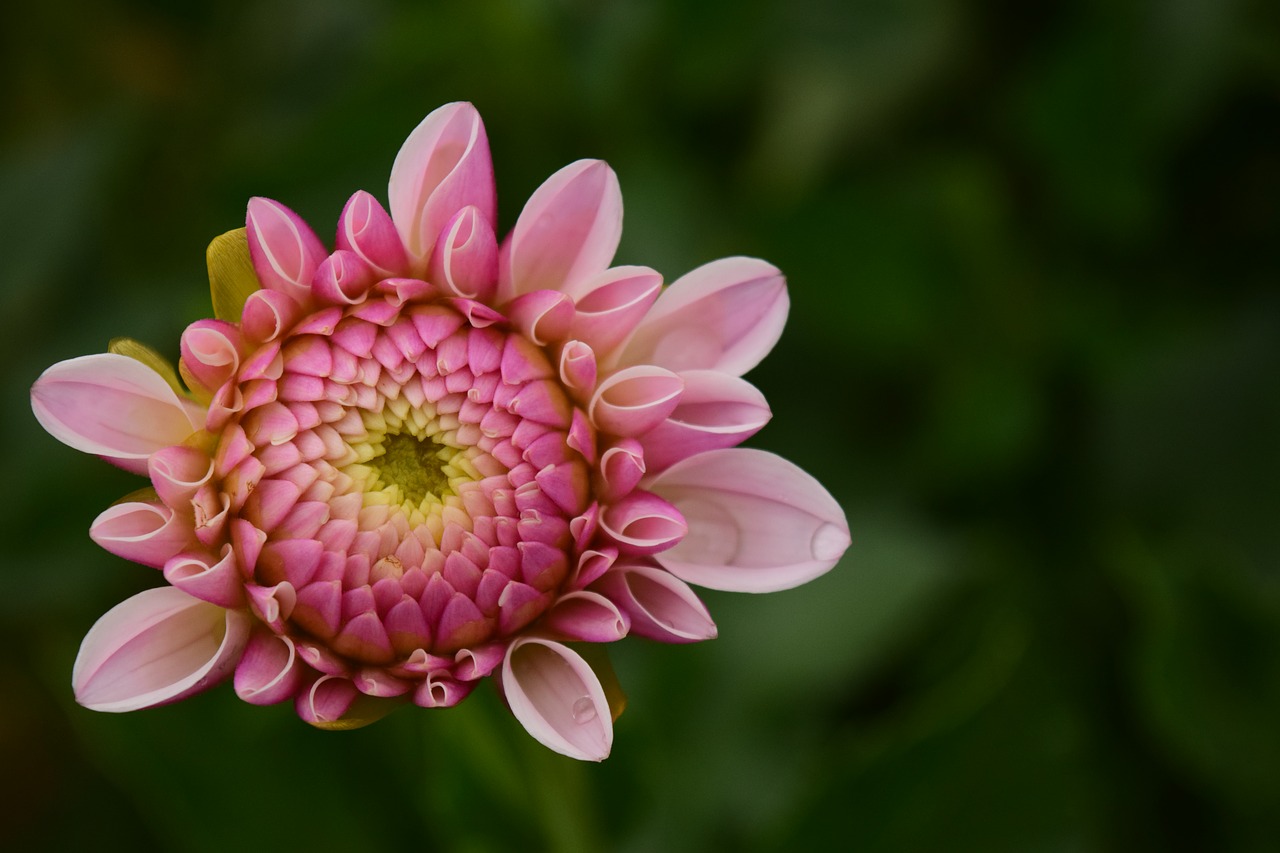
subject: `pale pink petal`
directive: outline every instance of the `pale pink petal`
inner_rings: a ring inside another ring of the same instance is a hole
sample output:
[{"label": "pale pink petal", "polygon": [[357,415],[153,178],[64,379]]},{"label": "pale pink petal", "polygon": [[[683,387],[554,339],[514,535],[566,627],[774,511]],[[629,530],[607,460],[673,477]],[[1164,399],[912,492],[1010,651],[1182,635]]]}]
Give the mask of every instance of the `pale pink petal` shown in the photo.
[{"label": "pale pink petal", "polygon": [[761,361],[779,340],[790,306],[784,277],[774,266],[756,258],[733,257],[711,262],[684,275],[665,290],[641,322],[619,358],[619,364],[656,364],[678,372],[705,368],[741,376]]},{"label": "pale pink petal", "polygon": [[219,606],[231,608],[244,605],[244,588],[235,554],[229,545],[219,559],[207,553],[189,552],[176,555],[166,563],[163,570],[165,578],[174,586],[192,596]]},{"label": "pale pink petal", "polygon": [[714,639],[718,632],[706,607],[686,584],[663,569],[640,564],[616,565],[593,586],[616,604],[619,609],[630,617],[631,633],[664,642],[683,643]]},{"label": "pale pink petal", "polygon": [[304,307],[311,305],[311,283],[313,275],[328,253],[320,240],[302,218],[280,202],[260,197],[253,197],[248,204],[246,219],[246,230],[251,259],[258,277],[264,288],[283,292]]},{"label": "pale pink petal", "polygon": [[607,268],[617,248],[622,229],[622,199],[616,175],[606,163],[596,160],[580,160],[565,167],[554,174],[535,191],[526,204],[501,252],[499,297],[502,302],[532,290],[549,289],[566,292]]},{"label": "pale pink petal", "polygon": [[181,443],[199,428],[174,391],[160,375],[141,362],[123,355],[98,354],[75,358],[55,364],[44,372],[32,388],[32,409],[38,421],[55,438],[78,450],[100,456],[129,471],[145,475],[147,458],[161,448]]},{"label": "pale pink petal", "polygon": [[267,630],[258,629],[251,637],[236,668],[233,682],[236,694],[246,702],[261,705],[274,704],[293,697],[300,687],[305,667],[298,655],[293,641],[288,636],[279,636]]},{"label": "pale pink petal", "polygon": [[165,562],[195,541],[192,521],[162,503],[146,501],[130,501],[113,505],[99,515],[91,525],[89,537],[101,547],[122,558],[157,568],[162,568]]},{"label": "pale pink petal", "polygon": [[536,345],[543,346],[553,341],[564,340],[574,316],[574,305],[570,298],[557,290],[542,289],[521,294],[511,301],[504,310],[517,330]]},{"label": "pale pink petal", "polygon": [[175,588],[168,586],[144,591],[122,602],[99,619],[84,639],[73,669],[72,683],[78,703],[93,710],[112,712],[130,711],[175,701],[206,689],[229,675],[240,657],[249,636],[250,620],[245,614],[200,601]]},{"label": "pale pink petal", "polygon": [[619,371],[601,381],[588,405],[587,412],[594,424],[602,431],[621,436],[634,436],[641,435],[664,421],[678,407],[684,387],[684,381],[677,375],[660,367],[645,365],[637,365]]},{"label": "pale pink petal", "polygon": [[343,210],[339,221],[336,243],[338,249],[353,252],[384,278],[408,273],[408,258],[399,234],[390,216],[378,201],[368,192],[361,190],[352,195]]},{"label": "pale pink petal", "polygon": [[487,137],[480,116],[471,104],[459,102],[445,105],[430,113],[407,138],[394,161],[389,182],[389,203],[391,215],[409,255],[423,267],[446,223],[463,207],[474,206],[492,229],[496,220],[496,193]]},{"label": "pale pink petal", "polygon": [[202,319],[189,325],[180,338],[180,352],[186,375],[193,377],[210,392],[217,390],[235,374],[239,367],[244,342],[239,327],[225,321],[213,319]]},{"label": "pale pink petal", "polygon": [[656,561],[683,580],[709,588],[747,592],[769,592],[797,586],[825,573],[840,559],[851,540],[842,508],[816,480],[793,464],[773,454],[755,449],[736,448],[708,451],[675,464],[648,483],[648,488],[670,501],[688,521],[689,533],[677,546],[655,556]]},{"label": "pale pink petal", "polygon": [[641,555],[651,555],[671,548],[683,539],[689,530],[689,526],[679,510],[665,499],[653,493],[637,490],[605,509],[600,520],[602,530],[626,553]]},{"label": "pale pink petal", "polygon": [[605,694],[598,677],[582,657],[563,644],[540,638],[525,637],[515,640],[509,648],[501,672],[502,689],[514,716],[534,738],[556,752],[581,760],[601,761],[609,755],[613,735],[611,713]]},{"label": "pale pink petal", "polygon": [[620,266],[609,269],[583,282],[569,294],[575,300],[576,314],[568,335],[587,342],[603,359],[630,335],[657,299],[662,289],[662,276],[652,269],[638,266]]},{"label": "pale pink petal", "polygon": [[170,507],[179,507],[189,502],[192,497],[214,474],[213,460],[202,450],[184,445],[175,445],[158,450],[148,459],[148,474],[159,497]]},{"label": "pale pink petal", "polygon": [[760,430],[771,419],[771,411],[763,394],[745,380],[719,371],[696,370],[680,373],[685,388],[678,405],[666,420],[639,438],[644,450],[644,459],[650,471],[659,471],[680,460],[704,451],[736,446]]},{"label": "pale pink petal", "polygon": [[498,266],[498,248],[493,226],[475,206],[468,206],[459,211],[442,230],[431,258],[428,272],[429,280],[447,291],[460,297],[484,301],[490,299],[496,287]]}]

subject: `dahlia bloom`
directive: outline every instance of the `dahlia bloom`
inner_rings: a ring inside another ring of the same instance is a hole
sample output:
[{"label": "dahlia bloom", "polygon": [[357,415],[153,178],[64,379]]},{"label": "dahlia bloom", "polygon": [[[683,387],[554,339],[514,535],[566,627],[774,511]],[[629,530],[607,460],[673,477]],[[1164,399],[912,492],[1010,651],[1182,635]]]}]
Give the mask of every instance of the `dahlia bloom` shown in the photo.
[{"label": "dahlia bloom", "polygon": [[679,643],[713,638],[716,626],[690,585],[763,593],[804,583],[833,567],[850,542],[840,506],[812,477],[772,453],[734,447],[765,425],[771,413],[761,393],[742,378],[778,341],[789,306],[784,279],[768,262],[739,256],[706,264],[666,287],[652,268],[610,265],[621,233],[622,205],[617,178],[605,162],[582,160],[559,170],[532,195],[505,241],[495,237],[495,186],[485,130],[473,106],[458,102],[432,112],[405,141],[391,170],[388,211],[370,193],[356,192],[342,210],[332,253],[298,216],[276,200],[251,199],[245,227],[216,238],[208,252],[214,318],[194,322],[181,336],[179,371],[136,341],[116,340],[108,353],[70,359],[47,369],[31,389],[34,415],[54,438],[150,479],[150,487],[121,499],[94,520],[89,535],[109,552],[161,570],[166,584],[131,597],[105,614],[85,636],[71,678],[78,702],[90,709],[119,712],[170,703],[231,677],[237,695],[255,705],[291,701],[302,720],[327,729],[361,726],[400,705],[451,707],[492,674],[513,714],[538,741],[565,755],[598,761],[608,755],[621,698],[606,658],[589,647],[631,635]]}]

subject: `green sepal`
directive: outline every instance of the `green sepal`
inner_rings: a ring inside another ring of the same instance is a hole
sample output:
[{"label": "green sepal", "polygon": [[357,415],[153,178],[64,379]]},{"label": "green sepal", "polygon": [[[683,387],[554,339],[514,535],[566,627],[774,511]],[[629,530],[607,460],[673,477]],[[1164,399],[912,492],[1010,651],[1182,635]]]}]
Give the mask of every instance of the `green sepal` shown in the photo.
[{"label": "green sepal", "polygon": [[239,228],[220,235],[209,244],[206,255],[214,316],[223,321],[235,323],[240,322],[245,302],[250,295],[261,288],[252,264],[245,228]]},{"label": "green sepal", "polygon": [[120,337],[110,340],[107,349],[109,353],[123,355],[136,360],[144,364],[160,375],[179,396],[186,396],[186,392],[179,380],[177,373],[172,364],[155,350],[140,342],[130,338]]}]

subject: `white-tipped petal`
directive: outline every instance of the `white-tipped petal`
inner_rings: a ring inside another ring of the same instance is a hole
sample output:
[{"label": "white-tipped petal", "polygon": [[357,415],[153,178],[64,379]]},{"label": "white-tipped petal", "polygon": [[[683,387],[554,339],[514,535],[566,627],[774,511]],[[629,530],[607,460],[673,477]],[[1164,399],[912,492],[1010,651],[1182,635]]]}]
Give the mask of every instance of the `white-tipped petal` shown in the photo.
[{"label": "white-tipped petal", "polygon": [[611,712],[605,692],[596,674],[582,657],[563,644],[541,638],[525,637],[512,643],[503,662],[501,676],[504,693],[513,714],[533,737],[554,751],[580,760],[601,761],[609,755],[613,736]]}]

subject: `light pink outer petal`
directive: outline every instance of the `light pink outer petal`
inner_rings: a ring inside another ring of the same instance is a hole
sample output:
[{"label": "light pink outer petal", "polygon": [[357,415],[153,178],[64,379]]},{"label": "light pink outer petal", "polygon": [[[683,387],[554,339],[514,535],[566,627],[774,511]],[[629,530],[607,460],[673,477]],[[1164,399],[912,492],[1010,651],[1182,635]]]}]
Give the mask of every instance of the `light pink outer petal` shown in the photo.
[{"label": "light pink outer petal", "polygon": [[92,627],[82,643],[73,671],[72,682],[78,703],[94,711],[123,712],[167,703],[192,695],[214,685],[231,673],[242,653],[249,636],[251,620],[246,614],[200,601],[175,588],[163,587],[141,592],[111,609]]},{"label": "light pink outer petal", "polygon": [[256,273],[265,288],[284,293],[303,306],[311,305],[311,279],[328,253],[319,238],[301,217],[279,201],[255,196],[248,203],[246,215],[246,230],[251,259]]},{"label": "light pink outer petal", "polygon": [[662,569],[647,565],[617,565],[597,581],[593,589],[600,591],[630,616],[632,633],[663,642],[686,643],[712,639],[717,636],[717,629],[704,604],[685,583]]},{"label": "light pink outer petal", "polygon": [[647,469],[656,473],[680,460],[708,450],[736,446],[760,430],[771,419],[771,411],[763,394],[744,379],[717,371],[686,371],[679,376],[684,381],[684,391],[677,406],[667,419],[640,437]]},{"label": "light pink outer petal", "polygon": [[785,280],[777,268],[762,260],[745,257],[733,257],[710,262],[681,277],[662,293],[621,353],[619,364],[654,364],[676,371],[711,369],[740,376],[759,363],[777,343],[787,318],[789,303]]},{"label": "light pink outer petal", "polygon": [[653,558],[680,579],[709,588],[745,592],[769,592],[798,586],[826,572],[839,560],[850,543],[849,529],[840,505],[815,479],[793,464],[773,454],[755,449],[734,448],[710,451],[679,462],[647,483],[647,489],[671,502],[688,522],[689,532],[677,545]]},{"label": "light pink outer petal", "polygon": [[167,561],[190,545],[195,539],[191,521],[162,503],[147,501],[126,501],[111,506],[96,518],[90,528],[90,537],[97,544],[112,553],[125,559],[156,568],[162,568]]},{"label": "light pink outer petal", "polygon": [[200,427],[165,380],[142,362],[120,354],[95,354],[56,363],[45,371],[32,388],[32,409],[38,421],[54,437],[75,449],[100,456],[124,469],[141,474],[147,472],[147,457],[162,448],[183,442]]},{"label": "light pink outer petal", "polygon": [[622,226],[622,198],[616,174],[605,162],[597,160],[579,160],[556,172],[534,192],[523,209],[500,255],[499,298],[501,302],[534,290],[546,289],[570,292],[582,281],[606,270],[619,244]]},{"label": "light pink outer petal", "polygon": [[526,637],[515,640],[508,649],[501,670],[502,687],[511,712],[532,736],[550,749],[576,759],[600,761],[607,757],[611,749],[613,734],[611,712],[601,682],[584,659],[565,645],[542,638]]},{"label": "light pink outer petal", "polygon": [[433,111],[411,132],[398,153],[392,168],[389,184],[389,204],[391,216],[410,255],[424,265],[444,225],[462,208],[473,204],[492,228],[496,222],[496,190],[487,136],[479,114],[470,103],[458,102],[445,105]]}]

